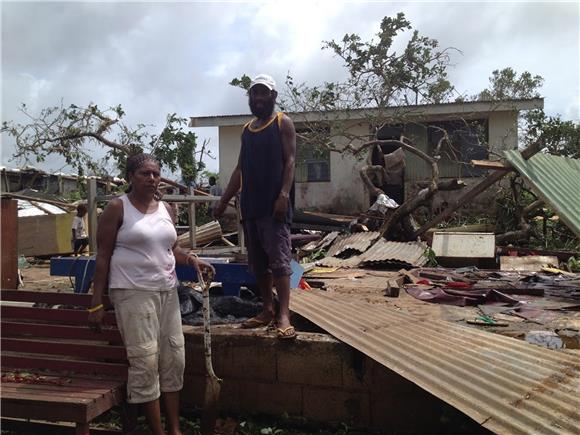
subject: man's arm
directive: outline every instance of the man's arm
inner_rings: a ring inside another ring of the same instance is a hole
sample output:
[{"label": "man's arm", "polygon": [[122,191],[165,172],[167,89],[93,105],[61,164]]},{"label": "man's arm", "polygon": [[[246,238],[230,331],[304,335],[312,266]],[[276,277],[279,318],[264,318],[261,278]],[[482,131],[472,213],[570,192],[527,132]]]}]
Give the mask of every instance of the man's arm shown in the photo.
[{"label": "man's arm", "polygon": [[289,196],[294,180],[295,165],[296,145],[296,134],[294,125],[292,121],[288,116],[284,115],[282,119],[280,131],[283,148],[283,155],[284,161],[282,185],[279,195],[274,205],[274,218],[280,221],[284,221],[289,205]]}]

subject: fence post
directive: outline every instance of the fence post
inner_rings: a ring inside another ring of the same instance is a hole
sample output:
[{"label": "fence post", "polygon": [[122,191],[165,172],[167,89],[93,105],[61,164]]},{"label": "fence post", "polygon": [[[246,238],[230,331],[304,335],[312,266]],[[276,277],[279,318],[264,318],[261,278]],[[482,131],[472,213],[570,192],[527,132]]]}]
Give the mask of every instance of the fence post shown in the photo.
[{"label": "fence post", "polygon": [[[189,203],[189,235],[191,246],[192,248],[196,248],[196,206],[194,201]],[[189,190],[190,195],[195,195],[195,191],[194,187],[190,187]]]},{"label": "fence post", "polygon": [[97,205],[96,201],[97,187],[97,180],[94,178],[89,178],[87,185],[87,197],[88,225],[89,247],[89,251],[92,253],[96,253],[97,249]]}]

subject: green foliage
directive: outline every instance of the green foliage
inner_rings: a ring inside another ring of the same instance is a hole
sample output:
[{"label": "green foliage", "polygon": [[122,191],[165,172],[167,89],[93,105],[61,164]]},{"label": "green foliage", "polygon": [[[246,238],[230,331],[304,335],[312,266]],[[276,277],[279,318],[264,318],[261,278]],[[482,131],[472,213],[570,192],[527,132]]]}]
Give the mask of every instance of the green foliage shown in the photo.
[{"label": "green foliage", "polygon": [[[531,226],[530,236],[524,240],[512,244],[519,245],[540,249],[574,251],[580,251],[580,239],[562,222],[551,208],[544,206],[533,214],[524,218]],[[535,195],[525,188],[521,179],[517,175],[511,178],[511,182],[515,187],[515,194],[513,189],[501,189],[496,198],[496,212],[495,216],[496,228],[496,233],[500,234],[521,229],[519,219],[523,209],[538,199]]]},{"label": "green foliage", "polygon": [[[369,41],[363,41],[358,34],[347,34],[340,40],[323,41],[322,50],[329,50],[342,61],[348,76],[342,81],[326,82],[316,86],[308,86],[303,83],[297,83],[289,73],[277,101],[282,111],[303,112],[329,111],[341,110],[345,111],[363,108],[373,108],[376,112],[368,115],[370,124],[378,129],[386,122],[383,109],[413,104],[439,103],[448,101],[455,91],[447,76],[447,69],[450,64],[449,49],[441,49],[437,40],[420,35],[401,12],[395,16],[383,18],[378,34]],[[332,131],[326,125],[303,123],[308,131],[301,133],[299,139],[304,146],[342,152],[352,151],[350,145],[354,140],[370,140],[374,134],[363,135],[350,131],[352,126],[329,113],[329,122],[333,126]],[[246,74],[231,81],[231,85],[247,90],[251,80]],[[389,123],[402,121],[407,115],[402,111],[397,115],[389,114]],[[333,139],[338,136],[348,139],[346,144],[337,145]],[[407,38],[401,50],[394,49],[400,38]]]},{"label": "green foliage", "polygon": [[427,263],[424,265],[427,267],[434,267],[438,266],[438,262],[437,261],[435,252],[429,247],[425,249],[424,255],[427,259]]},{"label": "green foliage", "polygon": [[532,76],[527,70],[519,75],[512,68],[508,67],[501,70],[494,70],[491,77],[489,78],[490,84],[488,88],[479,93],[476,99],[484,101],[491,101],[517,99],[527,99],[540,97],[539,89],[545,80],[539,75]]},{"label": "green foliage", "polygon": [[561,119],[560,115],[554,116],[547,116],[542,109],[528,111],[523,115],[524,129],[523,133],[525,136],[523,139],[525,146],[534,142],[541,137],[544,143],[545,151],[551,154],[580,159],[580,122],[576,121],[566,121]]},{"label": "green foliage", "polygon": [[[180,168],[184,181],[196,180],[199,173],[205,168],[204,157],[211,156],[204,142],[199,149],[196,134],[183,130],[187,125],[187,119],[178,117],[175,113],[168,115],[165,127],[159,135],[151,134],[147,129],[153,126],[141,124],[131,127],[123,123],[124,111],[120,105],[101,110],[95,103],[82,108],[76,105],[48,107],[42,110],[37,117],[30,113],[24,103],[20,109],[31,121],[27,124],[19,124],[9,121],[3,123],[1,132],[13,137],[16,143],[16,151],[12,158],[27,163],[31,161],[42,162],[50,155],[59,155],[81,175],[107,176],[112,161],[123,177],[127,155],[140,152],[148,152],[156,156],[164,167],[174,172]],[[107,150],[105,158],[101,160],[94,158],[94,146],[103,147]]]},{"label": "green foliage", "polygon": [[245,74],[240,77],[241,78],[233,78],[229,84],[233,86],[238,87],[245,90],[245,91],[249,91],[249,90],[251,83],[251,78]]},{"label": "green foliage", "polygon": [[568,260],[567,264],[567,268],[569,272],[574,272],[572,273],[580,272],[580,257],[576,258],[577,257],[570,257]]},{"label": "green foliage", "polygon": [[336,88],[343,91],[343,95],[337,94],[337,100],[346,97],[357,107],[380,107],[438,102],[445,101],[454,90],[447,78],[447,70],[450,60],[447,49],[440,50],[438,40],[420,35],[417,29],[413,31],[404,49],[400,53],[392,49],[397,37],[412,29],[411,23],[406,19],[404,13],[400,12],[394,17],[383,17],[376,39],[364,43],[357,34],[346,34],[340,42],[333,40],[324,42],[323,49],[329,49],[342,60],[350,75],[345,87],[340,84]]},{"label": "green foliage", "polygon": [[[580,122],[562,120],[560,115],[549,116],[541,109],[528,110],[520,116],[519,125],[519,136],[521,147],[524,148],[541,139],[544,144],[545,151],[551,154],[575,158],[580,158]],[[532,74],[527,71],[519,74],[510,67],[493,71],[488,87],[473,98],[488,101],[537,98],[541,96],[539,91],[543,84],[544,80],[541,76]]]}]

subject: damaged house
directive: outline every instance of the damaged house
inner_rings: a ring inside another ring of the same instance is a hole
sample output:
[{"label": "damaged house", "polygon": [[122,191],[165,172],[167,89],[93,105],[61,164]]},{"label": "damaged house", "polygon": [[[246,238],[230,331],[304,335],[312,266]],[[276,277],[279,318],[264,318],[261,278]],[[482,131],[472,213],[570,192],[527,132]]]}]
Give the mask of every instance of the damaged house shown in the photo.
[{"label": "damaged house", "polygon": [[[419,150],[432,155],[445,130],[452,145],[452,152],[442,152],[438,163],[441,179],[461,178],[468,186],[478,181],[484,174],[483,170],[468,165],[472,159],[492,159],[492,155],[503,155],[503,151],[518,148],[517,130],[518,112],[543,108],[544,102],[542,98],[529,99],[487,102],[479,101],[396,107],[383,109],[380,115],[381,123],[377,126],[377,112],[372,109],[326,112],[303,112],[289,113],[295,124],[298,134],[314,123],[328,129],[336,148],[342,148],[349,143],[354,148],[371,139],[399,139],[402,135]],[[368,152],[357,155],[327,151],[314,152],[298,139],[297,143],[296,182],[296,209],[344,214],[357,214],[367,209],[370,204],[369,194],[361,181],[360,168],[371,163]],[[217,127],[219,140],[219,171],[221,182],[225,186],[237,162],[242,128],[251,119],[251,115],[194,116],[190,118],[190,127]],[[430,168],[427,162],[405,150],[405,165],[402,184],[395,189],[401,198],[408,198],[416,193],[416,183],[430,178]],[[349,136],[362,138],[353,141],[344,137],[333,135],[339,122],[343,132],[346,124]],[[396,145],[382,145],[383,153],[396,151]],[[442,202],[453,192],[441,192],[436,199]]]}]

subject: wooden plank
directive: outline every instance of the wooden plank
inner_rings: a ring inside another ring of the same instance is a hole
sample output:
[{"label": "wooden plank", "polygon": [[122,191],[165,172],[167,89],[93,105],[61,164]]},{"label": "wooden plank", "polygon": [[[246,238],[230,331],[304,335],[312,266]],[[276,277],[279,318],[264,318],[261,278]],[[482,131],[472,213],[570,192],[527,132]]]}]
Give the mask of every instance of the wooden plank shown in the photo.
[{"label": "wooden plank", "polygon": [[18,228],[17,201],[2,197],[1,200],[1,210],[0,217],[1,221],[0,234],[0,243],[2,247],[0,254],[1,258],[1,284],[2,288],[16,289],[18,285],[18,247],[17,240]]},{"label": "wooden plank", "polygon": [[[30,290],[1,290],[0,296],[3,301],[15,301],[54,304],[61,304],[88,307],[92,305],[92,295],[88,294],[65,293],[49,292]],[[104,295],[103,298],[103,303],[107,306],[111,305],[109,298]]]},{"label": "wooden plank", "polygon": [[[11,319],[23,319],[40,320],[56,322],[63,324],[75,324],[88,325],[88,312],[84,310],[54,309],[7,306],[1,306],[0,311],[2,318]],[[109,312],[105,314],[103,325],[114,325],[116,320],[114,313]]]},{"label": "wooden plank", "polygon": [[472,166],[481,168],[486,169],[506,171],[510,171],[514,168],[510,165],[500,161],[478,160],[471,160]]},{"label": "wooden plank", "polygon": [[2,415],[11,417],[22,418],[32,418],[45,419],[51,421],[57,421],[88,422],[115,406],[123,402],[124,394],[121,388],[110,391],[94,399],[88,399],[73,397],[62,397],[40,396],[37,394],[18,392],[2,392],[1,404],[2,406]]},{"label": "wooden plank", "polygon": [[10,351],[30,353],[38,353],[52,355],[72,355],[76,357],[80,357],[92,359],[102,358],[122,361],[126,361],[126,352],[124,346],[117,346],[94,344],[88,344],[64,342],[30,339],[8,338],[3,338],[0,340],[3,351]]},{"label": "wooden plank", "polygon": [[104,374],[126,378],[128,366],[121,364],[89,361],[65,359],[55,359],[47,357],[26,356],[15,354],[7,354],[3,351],[2,360],[2,367],[5,371],[7,368],[30,369],[44,369],[80,373],[92,373],[97,374],[104,373]]},{"label": "wooden plank", "polygon": [[70,326],[51,324],[28,323],[15,321],[3,321],[1,323],[2,336],[26,336],[56,338],[102,341],[109,342],[116,344],[122,343],[122,339],[119,331],[115,328],[109,328],[103,329],[99,332],[94,331],[87,326]]},{"label": "wooden plank", "polygon": [[7,383],[2,382],[2,394],[7,396],[22,397],[29,395],[35,396],[39,399],[49,398],[51,400],[61,398],[65,399],[74,398],[79,399],[82,401],[90,401],[96,399],[109,392],[111,389],[106,389],[87,391],[89,390],[68,389],[64,387],[53,385],[54,386],[42,385]]},{"label": "wooden plank", "polygon": [[[108,390],[124,386],[125,382],[122,378],[104,378],[99,376],[78,374],[65,375],[53,372],[49,373],[41,371],[35,371],[34,374],[49,382],[53,382],[56,384],[49,384],[59,387],[64,386],[72,388],[83,388],[106,389]],[[14,375],[12,374],[20,372],[22,370],[15,370],[11,371],[7,370],[2,370],[2,377]],[[61,385],[55,383],[61,383]]]},{"label": "wooden plank", "polygon": [[537,272],[541,271],[544,267],[553,266],[557,267],[559,263],[557,257],[553,256],[525,256],[521,257],[509,256],[500,256],[500,271],[520,271]]},{"label": "wooden plank", "polygon": [[8,388],[5,388],[3,383],[2,400],[6,399],[9,400],[26,400],[32,402],[43,402],[50,406],[52,404],[74,404],[82,407],[87,405],[95,399],[89,398],[69,397],[54,395],[40,395],[35,392],[29,392],[15,391]]},{"label": "wooden plank", "polygon": [[2,416],[21,418],[31,418],[42,419],[50,421],[64,421],[77,422],[85,420],[86,412],[86,405],[79,403],[74,399],[67,403],[61,401],[49,402],[42,400],[35,400],[35,397],[30,398],[22,397],[9,397],[2,395],[1,402]]}]

